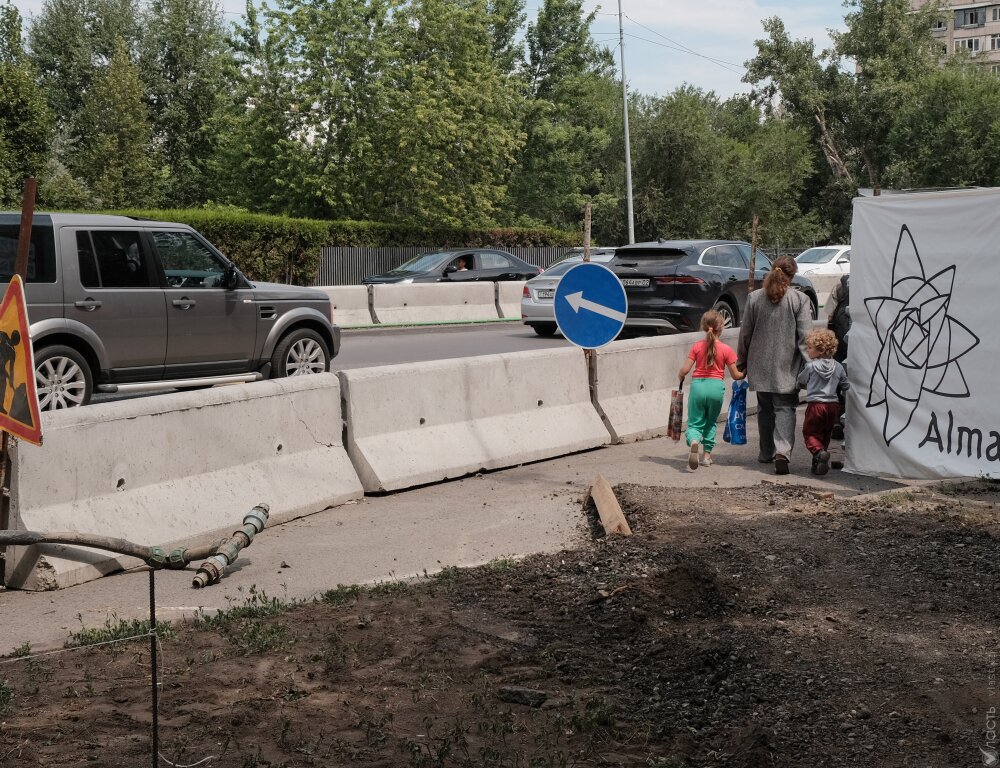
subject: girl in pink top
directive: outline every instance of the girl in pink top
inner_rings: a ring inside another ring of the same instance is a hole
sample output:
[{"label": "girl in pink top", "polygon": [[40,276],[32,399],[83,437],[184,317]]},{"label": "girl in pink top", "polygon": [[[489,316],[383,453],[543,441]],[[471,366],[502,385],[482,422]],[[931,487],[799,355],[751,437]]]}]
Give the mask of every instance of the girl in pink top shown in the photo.
[{"label": "girl in pink top", "polygon": [[733,380],[743,379],[745,375],[736,368],[737,359],[735,350],[718,340],[724,328],[724,318],[717,312],[711,309],[702,316],[700,329],[706,332],[705,340],[696,342],[692,347],[686,360],[679,373],[681,388],[688,373],[694,369],[688,405],[688,421],[686,433],[686,443],[690,447],[688,463],[692,471],[699,467],[699,450],[703,447],[704,453],[700,463],[704,466],[710,466],[712,462],[711,454],[714,449],[718,418],[722,408],[725,390],[724,381],[725,369],[728,368]]}]

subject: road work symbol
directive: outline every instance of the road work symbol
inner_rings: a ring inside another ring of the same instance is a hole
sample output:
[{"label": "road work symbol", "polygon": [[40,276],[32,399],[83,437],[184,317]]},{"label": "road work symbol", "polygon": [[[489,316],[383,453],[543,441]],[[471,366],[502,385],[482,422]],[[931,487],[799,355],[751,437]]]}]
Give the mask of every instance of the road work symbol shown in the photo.
[{"label": "road work symbol", "polygon": [[604,265],[586,261],[569,269],[559,282],[554,298],[556,321],[563,336],[573,344],[588,349],[601,347],[615,339],[623,328],[627,315],[627,299],[624,288],[616,275]]},{"label": "road work symbol", "polygon": [[23,286],[19,277],[15,275],[11,280],[0,304],[0,429],[36,444],[41,445],[41,426],[35,380],[33,359]]}]

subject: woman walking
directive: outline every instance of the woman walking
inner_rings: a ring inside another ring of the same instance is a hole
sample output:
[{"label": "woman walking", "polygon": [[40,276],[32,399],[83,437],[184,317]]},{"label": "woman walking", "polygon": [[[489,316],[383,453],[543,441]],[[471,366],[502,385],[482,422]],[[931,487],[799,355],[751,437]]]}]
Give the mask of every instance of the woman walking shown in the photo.
[{"label": "woman walking", "polygon": [[738,345],[739,366],[745,371],[750,388],[757,393],[759,442],[759,462],[774,464],[775,474],[788,474],[790,456],[794,444],[796,424],[795,409],[798,403],[797,376],[806,359],[805,338],[812,328],[811,301],[799,291],[789,289],[797,270],[797,263],[791,257],[781,257],[776,260],[761,289],[750,294],[744,314]]}]

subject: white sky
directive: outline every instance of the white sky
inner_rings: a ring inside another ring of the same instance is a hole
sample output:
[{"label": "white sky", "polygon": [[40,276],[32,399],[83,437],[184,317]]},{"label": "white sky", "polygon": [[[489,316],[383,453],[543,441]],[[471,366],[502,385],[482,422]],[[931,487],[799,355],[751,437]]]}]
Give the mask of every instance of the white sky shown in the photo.
[{"label": "white sky", "polygon": [[[761,21],[771,16],[781,16],[792,38],[813,38],[818,50],[830,46],[828,28],[843,28],[844,9],[840,0],[621,0],[624,17],[626,69],[631,88],[645,94],[667,94],[685,82],[724,97],[749,89],[741,82],[743,63],[755,54],[754,41],[763,35]],[[599,9],[593,31],[596,39],[614,50],[618,63],[618,0],[584,0],[587,10]],[[220,0],[223,12],[233,21],[243,13],[244,0]],[[41,8],[41,0],[12,0],[26,17]],[[526,0],[528,20],[535,18],[542,0]]]}]

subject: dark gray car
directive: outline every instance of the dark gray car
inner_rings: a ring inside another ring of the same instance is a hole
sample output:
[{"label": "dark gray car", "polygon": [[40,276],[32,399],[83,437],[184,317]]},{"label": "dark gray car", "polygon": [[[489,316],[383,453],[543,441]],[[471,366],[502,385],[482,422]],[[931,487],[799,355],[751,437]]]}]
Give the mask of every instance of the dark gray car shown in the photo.
[{"label": "dark gray car", "polygon": [[435,252],[422,254],[383,274],[363,277],[362,284],[445,282],[502,281],[527,280],[543,272],[538,266],[530,264],[511,254],[504,251],[488,249],[464,249],[460,250]]},{"label": "dark gray car", "polygon": [[[53,213],[35,215],[25,287],[40,404],[44,411],[87,404],[93,392],[139,391],[175,387],[195,387],[327,371],[340,346],[340,330],[332,324],[329,297],[316,289],[248,281],[206,238],[187,225],[115,216]],[[0,212],[0,282],[8,282],[13,270],[21,215]]]}]

